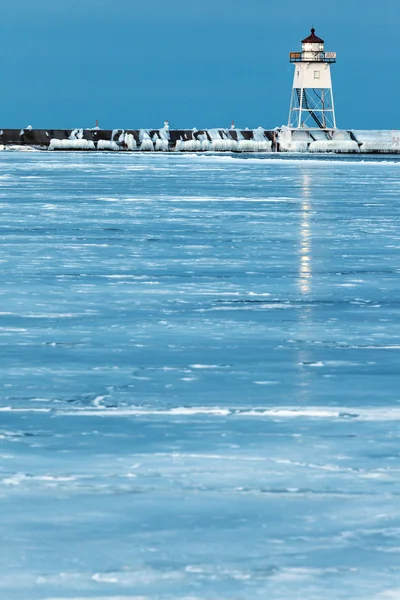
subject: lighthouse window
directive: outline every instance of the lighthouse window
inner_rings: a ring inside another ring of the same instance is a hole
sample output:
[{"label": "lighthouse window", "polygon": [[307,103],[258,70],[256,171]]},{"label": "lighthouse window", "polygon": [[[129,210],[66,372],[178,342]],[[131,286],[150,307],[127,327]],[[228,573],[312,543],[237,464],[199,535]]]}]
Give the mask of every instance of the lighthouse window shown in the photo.
[{"label": "lighthouse window", "polygon": [[320,71],[314,71],[314,79],[320,79]]}]

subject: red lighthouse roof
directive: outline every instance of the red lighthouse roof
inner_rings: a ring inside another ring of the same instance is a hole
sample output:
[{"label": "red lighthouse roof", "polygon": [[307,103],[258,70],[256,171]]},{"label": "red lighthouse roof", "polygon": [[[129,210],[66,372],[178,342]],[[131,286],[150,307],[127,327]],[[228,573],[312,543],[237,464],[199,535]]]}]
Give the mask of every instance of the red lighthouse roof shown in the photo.
[{"label": "red lighthouse roof", "polygon": [[305,43],[324,43],[324,40],[323,40],[315,35],[315,30],[313,27],[311,30],[311,35],[304,39],[302,41],[303,45]]}]

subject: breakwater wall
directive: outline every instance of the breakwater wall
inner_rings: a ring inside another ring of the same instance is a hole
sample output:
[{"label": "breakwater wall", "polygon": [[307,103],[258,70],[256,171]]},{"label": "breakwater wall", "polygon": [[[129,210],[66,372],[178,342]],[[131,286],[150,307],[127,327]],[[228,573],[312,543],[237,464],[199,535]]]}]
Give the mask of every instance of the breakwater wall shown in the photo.
[{"label": "breakwater wall", "polygon": [[260,129],[252,130],[220,129],[198,130],[173,130],[166,127],[160,129],[124,130],[120,129],[110,130],[98,129],[50,130],[26,128],[21,130],[11,129],[0,130],[0,145],[3,149],[12,148],[16,149],[26,147],[59,151],[64,150],[131,151],[171,151],[194,152],[208,151],[269,152],[276,150],[276,132]]},{"label": "breakwater wall", "polygon": [[387,153],[396,154],[400,153],[400,130],[352,130],[292,129],[285,127],[268,130],[260,128],[252,130],[233,129],[181,130],[164,127],[160,129],[123,130],[87,129],[49,130],[28,128],[24,129],[0,129],[0,149],[4,150],[11,149],[15,150],[34,149],[57,151],[97,151],[214,152],[245,152],[360,153]]}]

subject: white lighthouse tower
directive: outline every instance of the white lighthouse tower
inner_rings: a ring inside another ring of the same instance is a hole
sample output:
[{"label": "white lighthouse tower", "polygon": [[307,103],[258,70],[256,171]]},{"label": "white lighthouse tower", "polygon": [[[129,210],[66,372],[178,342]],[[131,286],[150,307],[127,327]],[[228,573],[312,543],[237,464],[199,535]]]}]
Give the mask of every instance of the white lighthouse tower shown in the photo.
[{"label": "white lighthouse tower", "polygon": [[315,35],[315,29],[312,27],[310,36],[302,40],[302,52],[290,52],[290,62],[294,64],[295,69],[293,87],[290,108],[288,126],[293,129],[304,128],[336,129],[336,121],[330,67],[336,60],[336,52],[325,52],[324,41]]}]

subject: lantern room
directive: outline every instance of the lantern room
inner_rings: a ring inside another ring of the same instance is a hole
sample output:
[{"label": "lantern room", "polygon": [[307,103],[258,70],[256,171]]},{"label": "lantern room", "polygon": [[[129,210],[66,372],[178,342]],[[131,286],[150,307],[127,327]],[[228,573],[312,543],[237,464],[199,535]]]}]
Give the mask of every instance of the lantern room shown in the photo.
[{"label": "lantern room", "polygon": [[336,53],[332,52],[325,52],[324,45],[324,40],[315,35],[315,28],[311,28],[311,33],[308,37],[302,40],[302,52],[290,52],[290,63],[305,62],[313,62],[336,63]]}]

